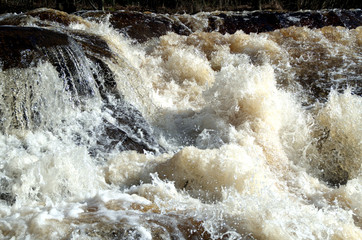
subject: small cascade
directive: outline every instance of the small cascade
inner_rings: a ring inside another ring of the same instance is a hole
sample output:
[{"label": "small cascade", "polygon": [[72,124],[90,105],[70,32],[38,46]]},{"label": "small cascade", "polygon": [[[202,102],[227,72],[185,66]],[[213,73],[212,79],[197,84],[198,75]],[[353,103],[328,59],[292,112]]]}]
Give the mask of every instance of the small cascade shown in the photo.
[{"label": "small cascade", "polygon": [[[24,27],[2,26],[0,30],[3,50],[0,57],[3,63],[1,72],[2,78],[1,86],[2,106],[1,124],[3,133],[10,133],[15,130],[27,130],[34,131],[38,129],[49,130],[60,128],[66,128],[70,125],[80,125],[78,130],[84,133],[85,128],[90,127],[92,134],[85,139],[76,131],[71,134],[71,138],[75,140],[80,144],[88,144],[85,142],[94,142],[87,147],[93,155],[101,148],[100,152],[107,152],[117,148],[121,150],[136,150],[142,152],[146,150],[158,152],[159,148],[152,136],[152,130],[139,112],[130,104],[125,102],[121,94],[116,89],[116,83],[110,70],[104,61],[105,56],[99,57],[85,36],[77,36],[77,39],[60,32],[33,27]],[[76,118],[84,113],[90,114],[101,111],[106,114],[89,126]],[[144,139],[149,139],[149,143],[145,143]],[[88,137],[96,139],[90,141]],[[106,42],[102,45],[107,47]]]}]

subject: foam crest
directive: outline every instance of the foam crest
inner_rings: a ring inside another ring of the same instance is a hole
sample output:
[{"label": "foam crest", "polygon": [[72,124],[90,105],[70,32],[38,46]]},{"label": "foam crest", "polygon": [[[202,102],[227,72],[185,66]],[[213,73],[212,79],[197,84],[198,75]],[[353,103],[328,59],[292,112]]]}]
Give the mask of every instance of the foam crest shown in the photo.
[{"label": "foam crest", "polygon": [[360,96],[352,95],[350,89],[341,94],[340,94],[333,90],[330,95],[329,100],[320,111],[318,117],[318,121],[324,129],[326,135],[321,141],[321,157],[324,159],[320,163],[322,169],[325,170],[327,175],[334,176],[335,179],[330,179],[331,182],[338,181],[338,179],[353,179],[361,174],[362,158],[362,147],[360,137],[362,133],[361,131],[362,107],[362,100]]},{"label": "foam crest", "polygon": [[[11,181],[11,192],[13,196],[17,196],[15,204],[20,207],[23,203],[31,204],[31,201],[45,201],[49,199],[56,201],[66,198],[78,199],[93,195],[97,189],[106,188],[100,170],[89,156],[85,148],[73,146],[69,146],[66,151],[63,143],[56,139],[56,137],[49,133],[28,133],[23,135],[21,139],[16,139],[3,136],[2,142],[8,142],[9,149],[2,153],[3,158],[9,160],[4,164],[3,172]],[[82,169],[85,171],[78,171]]]},{"label": "foam crest", "polygon": [[261,189],[266,188],[266,184],[270,187],[273,181],[268,178],[268,170],[263,167],[265,160],[260,147],[256,146],[242,147],[235,145],[225,145],[219,149],[211,150],[199,150],[193,147],[185,148],[169,160],[159,166],[157,170],[160,176],[175,181],[175,185],[179,188],[186,189],[190,191],[192,195],[196,195],[200,194],[200,196],[210,194],[209,199],[203,199],[209,201],[215,198],[220,200],[223,197],[221,193],[223,188],[234,188],[240,192],[257,192],[261,193]]}]

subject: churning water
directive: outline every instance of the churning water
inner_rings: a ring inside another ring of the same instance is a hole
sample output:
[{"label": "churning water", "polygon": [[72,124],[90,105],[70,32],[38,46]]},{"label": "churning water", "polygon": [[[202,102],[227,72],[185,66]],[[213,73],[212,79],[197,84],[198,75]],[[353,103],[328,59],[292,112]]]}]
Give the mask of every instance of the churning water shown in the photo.
[{"label": "churning water", "polygon": [[[190,32],[183,34],[171,32],[137,42],[109,23],[112,16],[82,18],[50,10],[42,10],[29,14],[9,14],[0,16],[0,36],[0,185],[0,239],[312,239],[362,239],[362,28],[331,27],[313,28],[293,26],[262,33],[246,33],[242,31],[222,34],[217,31],[207,31],[208,14],[167,16],[170,22],[177,22]],[[299,20],[289,16],[294,22]]]}]

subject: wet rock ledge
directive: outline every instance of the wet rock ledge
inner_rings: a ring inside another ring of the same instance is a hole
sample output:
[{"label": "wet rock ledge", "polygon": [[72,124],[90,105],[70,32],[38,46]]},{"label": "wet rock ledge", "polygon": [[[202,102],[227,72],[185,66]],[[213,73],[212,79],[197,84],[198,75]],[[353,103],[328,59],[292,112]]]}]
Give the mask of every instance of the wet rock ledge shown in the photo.
[{"label": "wet rock ledge", "polygon": [[[104,60],[113,58],[113,54],[109,48],[106,41],[98,36],[81,32],[60,32],[60,28],[46,28],[22,26],[30,15],[38,16],[39,25],[46,26],[55,21],[65,26],[73,21],[82,21],[79,17],[73,16],[54,10],[45,9],[18,15],[11,15],[5,18],[0,18],[0,67],[2,72],[13,69],[24,69],[36,66],[40,63],[47,62],[51,63],[57,71],[61,80],[64,84],[64,89],[75,96],[75,105],[81,107],[84,103],[82,99],[87,99],[99,95],[103,104],[103,110],[114,112],[115,123],[104,119],[104,124],[98,129],[96,146],[87,146],[91,155],[96,155],[100,152],[108,152],[115,148],[121,150],[135,150],[142,153],[145,151],[158,152],[162,149],[156,141],[151,127],[137,109],[125,101],[116,88],[117,84],[111,71]],[[7,132],[19,128],[35,128],[45,124],[35,124],[47,119],[42,120],[36,106],[32,112],[25,114],[25,103],[16,103],[17,98],[13,93],[2,95],[3,101],[12,103],[5,109],[0,109],[0,132]],[[93,63],[88,66],[87,72],[93,73],[96,89],[89,82],[89,75],[79,72],[79,61],[83,66],[81,58],[87,58]],[[5,112],[12,110],[18,112],[24,111],[24,114],[6,114],[13,117],[10,128],[3,126],[2,120],[6,118]],[[33,91],[31,86],[26,85],[27,89],[15,89],[14,92]],[[29,99],[29,105],[36,104],[35,100]],[[12,83],[3,82],[1,85],[5,86]],[[85,144],[80,140],[75,140],[80,144]],[[19,84],[20,88],[25,84]],[[29,93],[30,99],[33,94]],[[110,97],[114,100],[109,101]]]},{"label": "wet rock ledge", "polygon": [[114,28],[134,39],[140,42],[143,42],[153,37],[159,37],[169,32],[174,32],[181,35],[188,35],[196,31],[204,31],[208,32],[217,31],[223,34],[227,33],[232,34],[239,30],[249,33],[255,32],[255,33],[271,31],[292,26],[297,26],[313,28],[321,28],[327,26],[342,26],[348,28],[355,28],[362,25],[362,10],[358,9],[354,10],[334,10],[312,11],[283,12],[269,11],[220,12],[200,13],[192,15],[184,14],[177,14],[173,15],[163,14],[158,14],[147,12],[143,13],[139,12],[125,11],[112,12],[90,11],[75,13],[85,19],[98,20],[110,15],[110,22]]}]

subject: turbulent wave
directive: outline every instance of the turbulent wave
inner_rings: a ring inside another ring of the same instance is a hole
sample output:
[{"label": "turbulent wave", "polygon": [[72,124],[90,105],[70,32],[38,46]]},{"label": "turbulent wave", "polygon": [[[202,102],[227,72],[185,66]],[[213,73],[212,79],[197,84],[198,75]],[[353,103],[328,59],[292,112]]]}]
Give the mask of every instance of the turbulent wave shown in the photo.
[{"label": "turbulent wave", "polygon": [[[307,27],[295,24],[257,33],[251,33],[238,29],[224,32],[226,19],[233,19],[232,13],[218,13],[218,29],[208,29],[202,24],[216,18],[216,13],[201,13],[197,15],[168,16],[145,13],[127,13],[127,18],[148,19],[148,23],[134,30],[116,17],[123,12],[106,15],[98,12],[79,13],[75,16],[48,9],[42,9],[23,14],[8,14],[0,16],[0,79],[0,233],[1,239],[307,239],[362,239],[362,101],[361,97],[362,27],[352,25]],[[167,27],[150,36],[145,31],[161,23]],[[289,22],[300,23],[296,16],[284,14]],[[359,10],[353,12],[357,22]],[[234,18],[248,17],[239,13]]]}]

